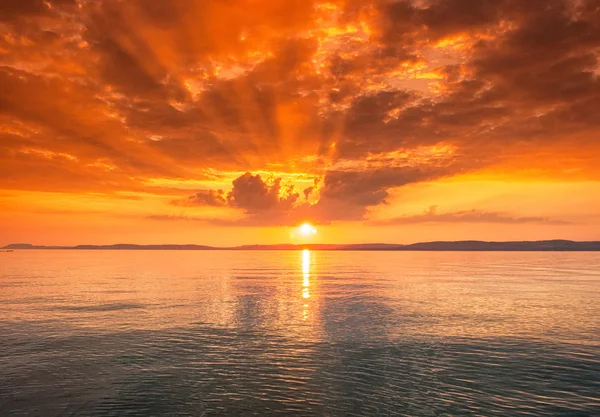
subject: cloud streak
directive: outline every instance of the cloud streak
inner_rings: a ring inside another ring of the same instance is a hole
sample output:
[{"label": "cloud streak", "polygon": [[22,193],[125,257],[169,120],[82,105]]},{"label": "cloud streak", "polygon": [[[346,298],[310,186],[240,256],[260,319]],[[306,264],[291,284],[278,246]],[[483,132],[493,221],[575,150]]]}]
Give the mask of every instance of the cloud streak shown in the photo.
[{"label": "cloud streak", "polygon": [[437,223],[447,224],[452,223],[466,223],[513,224],[535,224],[558,225],[568,225],[573,223],[567,221],[535,216],[528,216],[520,217],[498,212],[493,212],[475,209],[443,213],[438,213],[437,206],[432,206],[423,214],[403,216],[394,218],[374,221],[372,223],[379,226],[402,225]]}]

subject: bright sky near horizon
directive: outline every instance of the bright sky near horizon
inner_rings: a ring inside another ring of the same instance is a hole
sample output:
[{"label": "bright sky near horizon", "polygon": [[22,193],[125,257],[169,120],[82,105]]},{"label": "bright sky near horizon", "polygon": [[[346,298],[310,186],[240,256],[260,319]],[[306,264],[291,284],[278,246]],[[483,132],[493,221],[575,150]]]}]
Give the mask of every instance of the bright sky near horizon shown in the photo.
[{"label": "bright sky near horizon", "polygon": [[[39,244],[182,243],[225,245],[310,241],[315,243],[410,242],[434,240],[530,240],[556,238],[600,241],[600,3],[596,0],[327,0],[172,0],[5,0],[0,2],[0,245],[19,242]],[[306,222],[319,233],[297,229]]]}]

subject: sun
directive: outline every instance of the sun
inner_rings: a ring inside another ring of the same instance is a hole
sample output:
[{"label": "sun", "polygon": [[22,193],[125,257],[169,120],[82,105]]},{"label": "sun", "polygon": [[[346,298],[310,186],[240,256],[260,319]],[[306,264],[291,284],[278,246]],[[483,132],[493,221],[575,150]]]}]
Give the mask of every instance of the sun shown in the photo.
[{"label": "sun", "polygon": [[299,234],[303,236],[308,236],[315,235],[317,232],[316,228],[314,227],[309,223],[305,223],[298,227]]}]

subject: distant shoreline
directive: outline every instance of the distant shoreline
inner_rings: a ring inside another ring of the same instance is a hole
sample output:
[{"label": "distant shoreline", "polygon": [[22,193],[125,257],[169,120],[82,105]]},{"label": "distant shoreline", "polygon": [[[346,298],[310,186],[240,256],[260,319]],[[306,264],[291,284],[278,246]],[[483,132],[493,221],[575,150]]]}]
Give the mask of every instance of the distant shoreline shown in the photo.
[{"label": "distant shoreline", "polygon": [[148,245],[126,244],[100,245],[51,246],[24,244],[11,244],[0,248],[5,251],[10,250],[143,250],[147,251],[156,250],[216,251],[231,250],[241,251],[264,250],[301,250],[305,249],[321,251],[442,251],[465,252],[479,251],[484,252],[573,252],[600,251],[600,241],[591,241],[581,242],[566,240],[546,240],[540,241],[487,242],[483,241],[446,241],[417,243],[404,245],[398,244],[383,244],[379,243],[369,244],[307,244],[249,245],[230,247],[218,247],[192,244],[184,245]]}]

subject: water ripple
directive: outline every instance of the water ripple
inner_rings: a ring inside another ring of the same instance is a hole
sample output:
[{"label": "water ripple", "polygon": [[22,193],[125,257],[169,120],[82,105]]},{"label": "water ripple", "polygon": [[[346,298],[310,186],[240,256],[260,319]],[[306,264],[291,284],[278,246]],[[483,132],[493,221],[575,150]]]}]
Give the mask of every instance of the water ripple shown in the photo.
[{"label": "water ripple", "polygon": [[[477,254],[467,262],[458,262],[448,254],[366,254],[358,260],[355,254],[311,253],[310,268],[301,266],[302,258],[295,253],[209,254],[154,253],[144,266],[134,266],[126,253],[120,261],[110,265],[106,254],[75,254],[80,270],[73,270],[73,259],[47,261],[48,277],[29,269],[31,258],[9,270],[0,300],[0,416],[290,416],[600,416],[600,295],[598,274],[600,262],[577,253],[553,262],[549,254],[526,254],[528,262],[508,254]],[[579,263],[586,272],[586,286],[580,286]],[[555,274],[545,281],[540,274]],[[125,268],[133,268],[124,279]]]}]

